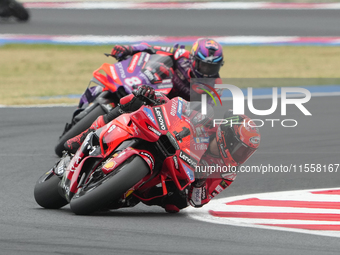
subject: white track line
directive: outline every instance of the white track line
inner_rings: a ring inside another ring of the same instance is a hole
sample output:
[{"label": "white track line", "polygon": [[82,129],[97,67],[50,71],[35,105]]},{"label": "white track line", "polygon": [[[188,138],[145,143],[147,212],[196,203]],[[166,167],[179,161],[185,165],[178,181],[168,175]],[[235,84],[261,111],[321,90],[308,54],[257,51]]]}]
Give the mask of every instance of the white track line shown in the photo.
[{"label": "white track line", "polygon": [[308,201],[325,202],[340,202],[340,195],[313,194],[310,192],[317,191],[337,190],[340,188],[328,188],[326,189],[304,190],[285,191],[283,192],[276,192],[253,194],[230,197],[213,200],[209,203],[201,208],[197,209],[192,207],[185,209],[189,217],[198,220],[218,224],[265,229],[286,231],[334,237],[340,237],[340,231],[311,230],[295,228],[291,228],[278,226],[273,226],[259,225],[262,224],[294,224],[292,225],[300,224],[305,226],[312,225],[340,225],[339,221],[291,219],[259,218],[245,218],[231,217],[217,217],[210,214],[209,211],[240,212],[259,213],[263,212],[272,213],[304,213],[307,217],[309,213],[326,214],[340,214],[340,209],[327,209],[307,208],[287,207],[265,206],[256,206],[226,205],[226,203],[241,200],[252,198],[256,198],[264,200],[283,200],[300,201],[304,202]]}]

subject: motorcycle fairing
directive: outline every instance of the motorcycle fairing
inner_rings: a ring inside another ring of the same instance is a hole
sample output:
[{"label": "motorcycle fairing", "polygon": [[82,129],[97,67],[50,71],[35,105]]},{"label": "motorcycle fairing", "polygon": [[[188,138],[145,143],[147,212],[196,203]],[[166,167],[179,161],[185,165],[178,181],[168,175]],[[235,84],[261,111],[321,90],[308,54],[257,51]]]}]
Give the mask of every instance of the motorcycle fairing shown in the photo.
[{"label": "motorcycle fairing", "polygon": [[[130,114],[124,114],[96,131],[89,134],[83,143],[81,147],[76,153],[68,166],[61,183],[65,196],[69,201],[90,176],[94,169],[100,168],[104,174],[110,173],[119,167],[128,159],[134,156],[142,157],[150,169],[150,173],[127,191],[123,197],[127,197],[133,194],[141,200],[145,201],[153,199],[144,195],[151,188],[159,184],[163,187],[163,196],[167,194],[166,181],[173,181],[179,190],[183,190],[194,181],[194,177],[192,167],[188,159],[184,160],[182,156],[183,152],[190,154],[190,150],[191,137],[187,135],[178,140],[175,134],[181,132],[186,128],[192,132],[190,123],[181,115],[177,114],[180,98],[174,98],[167,103],[159,107],[167,124],[167,130],[161,130],[159,126],[155,124],[147,114],[146,108],[151,110],[151,106],[143,106],[138,110]],[[144,141],[155,145],[154,149],[159,148],[159,153],[163,153],[165,160],[156,158],[148,150],[148,148],[137,149],[130,146],[114,153],[122,143],[129,140]],[[162,166],[158,169],[154,169],[156,162],[160,160],[164,161],[159,163]],[[152,127],[156,133],[149,128]]]}]

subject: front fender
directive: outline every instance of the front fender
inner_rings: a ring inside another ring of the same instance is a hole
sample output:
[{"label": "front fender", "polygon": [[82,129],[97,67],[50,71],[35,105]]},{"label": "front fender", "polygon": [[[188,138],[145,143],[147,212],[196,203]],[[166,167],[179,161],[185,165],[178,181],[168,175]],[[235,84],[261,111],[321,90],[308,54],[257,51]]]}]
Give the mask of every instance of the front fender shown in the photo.
[{"label": "front fender", "polygon": [[128,147],[120,152],[113,155],[112,156],[112,157],[108,159],[102,169],[102,170],[104,174],[108,174],[113,171],[120,165],[128,159],[134,155],[136,155],[142,158],[147,164],[150,170],[151,175],[154,168],[154,159],[149,152],[142,150],[135,149],[131,147]]}]

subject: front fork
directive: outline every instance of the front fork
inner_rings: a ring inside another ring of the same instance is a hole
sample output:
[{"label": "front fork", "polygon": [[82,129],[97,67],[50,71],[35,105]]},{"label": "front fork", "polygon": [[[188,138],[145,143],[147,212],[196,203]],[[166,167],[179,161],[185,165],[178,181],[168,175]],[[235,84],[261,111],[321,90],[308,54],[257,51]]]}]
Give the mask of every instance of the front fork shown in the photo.
[{"label": "front fork", "polygon": [[66,198],[65,199],[69,202],[70,201],[69,197],[70,193],[69,186],[70,186],[70,182],[67,178],[66,170],[72,158],[71,157],[67,152],[64,152],[64,153],[61,158],[55,165],[52,170],[53,170],[54,174],[60,178],[61,180],[59,183],[58,187],[58,191],[61,196]]}]

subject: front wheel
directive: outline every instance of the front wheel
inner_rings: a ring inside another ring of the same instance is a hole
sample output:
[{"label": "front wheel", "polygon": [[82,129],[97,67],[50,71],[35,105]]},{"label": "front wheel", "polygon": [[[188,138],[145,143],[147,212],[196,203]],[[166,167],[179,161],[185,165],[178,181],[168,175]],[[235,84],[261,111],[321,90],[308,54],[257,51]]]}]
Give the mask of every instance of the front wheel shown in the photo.
[{"label": "front wheel", "polygon": [[78,194],[73,197],[70,203],[71,210],[76,214],[81,215],[85,215],[90,214],[106,206],[111,202],[118,199],[127,191],[136,184],[149,173],[150,170],[145,161],[140,156],[136,156],[129,159],[118,168],[106,176],[94,182],[87,183]]},{"label": "front wheel", "polygon": [[35,186],[34,191],[34,196],[37,203],[42,207],[49,209],[58,209],[68,204],[67,200],[60,195],[58,191],[58,186],[61,179],[57,176],[56,176],[52,170],[50,170],[40,177]]}]

